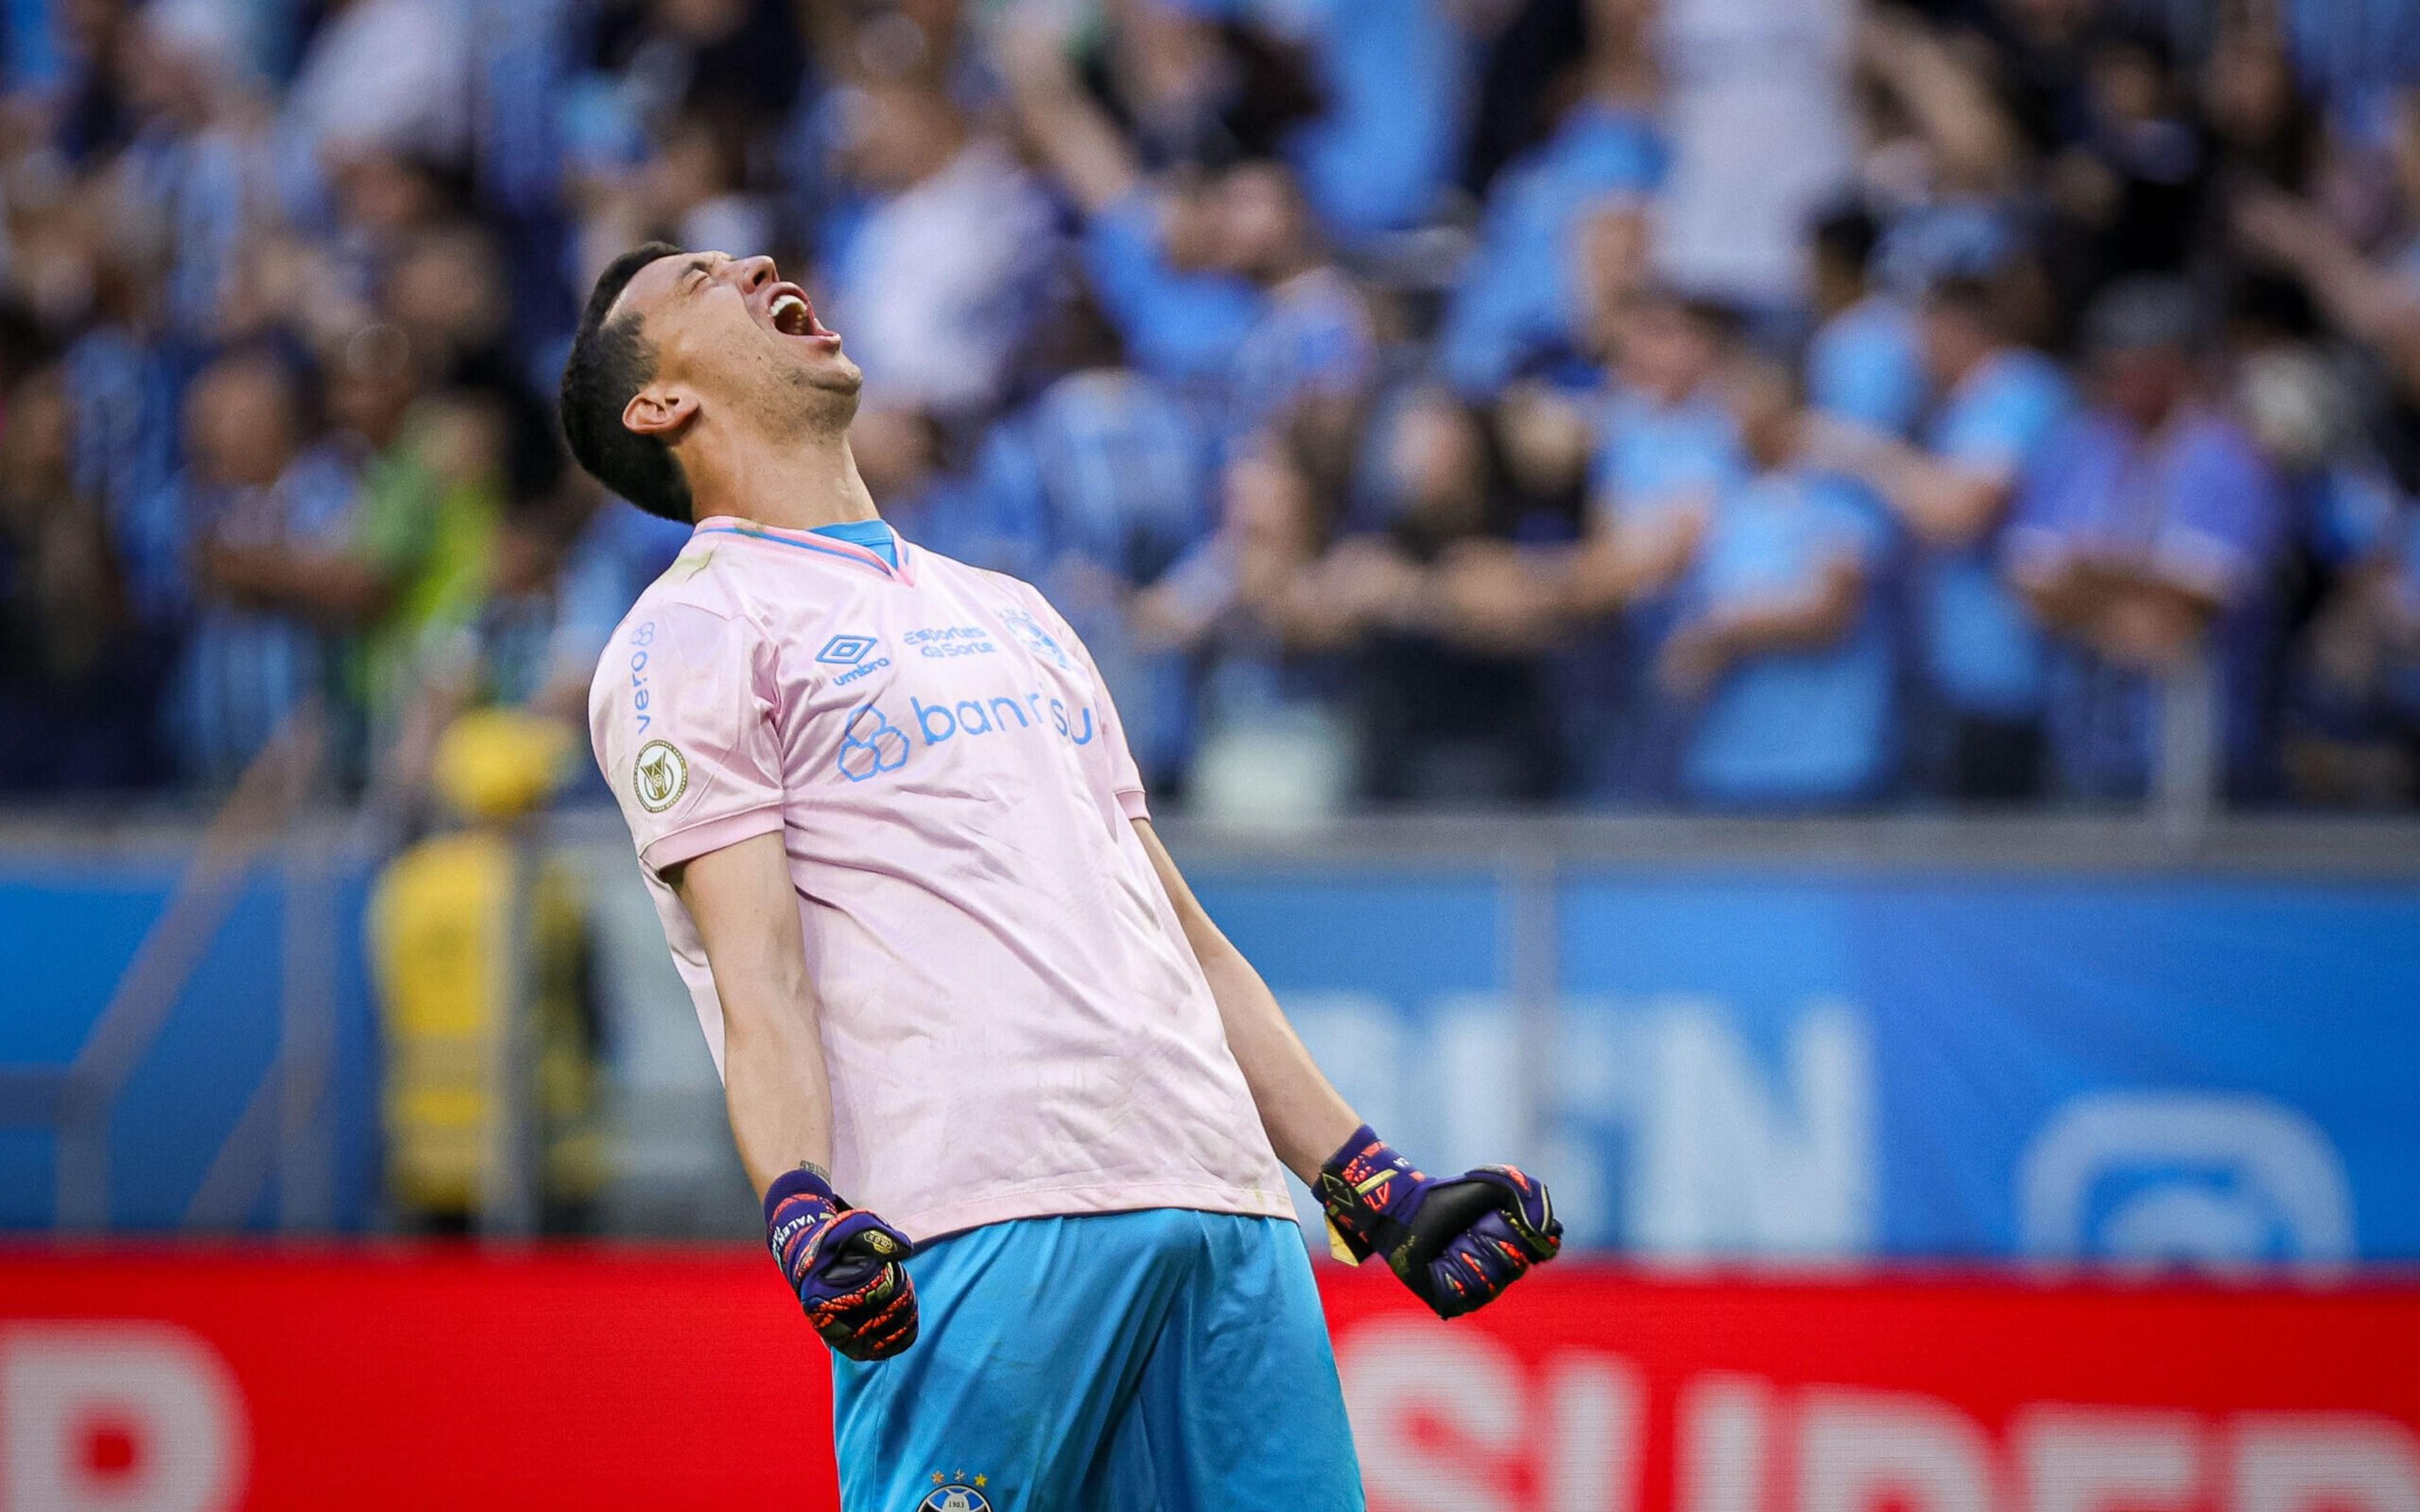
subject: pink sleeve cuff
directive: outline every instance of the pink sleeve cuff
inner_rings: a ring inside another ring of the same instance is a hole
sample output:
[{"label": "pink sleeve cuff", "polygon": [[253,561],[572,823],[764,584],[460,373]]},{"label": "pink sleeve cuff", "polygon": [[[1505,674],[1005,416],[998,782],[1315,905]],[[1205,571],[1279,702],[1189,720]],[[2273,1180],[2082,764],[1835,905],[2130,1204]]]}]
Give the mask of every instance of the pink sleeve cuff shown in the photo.
[{"label": "pink sleeve cuff", "polygon": [[783,827],[783,813],[778,806],[706,820],[658,837],[641,851],[641,859],[650,870],[659,872],[708,853],[763,834],[780,832]]},{"label": "pink sleeve cuff", "polygon": [[1125,813],[1129,820],[1146,820],[1150,818],[1145,792],[1141,788],[1120,790],[1116,795]]}]

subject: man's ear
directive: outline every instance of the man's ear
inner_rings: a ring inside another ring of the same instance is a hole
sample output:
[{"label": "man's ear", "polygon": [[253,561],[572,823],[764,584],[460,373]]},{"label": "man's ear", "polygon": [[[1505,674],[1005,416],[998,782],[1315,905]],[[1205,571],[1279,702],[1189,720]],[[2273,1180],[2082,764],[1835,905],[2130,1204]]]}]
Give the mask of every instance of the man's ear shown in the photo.
[{"label": "man's ear", "polygon": [[622,411],[621,422],[626,428],[641,436],[672,440],[699,411],[697,396],[682,388],[650,385],[633,395]]}]

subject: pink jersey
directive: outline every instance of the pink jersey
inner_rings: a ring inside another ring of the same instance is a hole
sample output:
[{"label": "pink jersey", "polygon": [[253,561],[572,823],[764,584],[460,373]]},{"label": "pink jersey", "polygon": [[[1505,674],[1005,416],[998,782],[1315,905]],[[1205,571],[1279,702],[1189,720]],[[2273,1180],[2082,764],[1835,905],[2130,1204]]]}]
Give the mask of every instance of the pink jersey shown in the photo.
[{"label": "pink jersey", "polygon": [[919,1240],[1009,1218],[1168,1207],[1282,1216],[1293,1209],[1208,987],[1130,820],[1145,815],[1142,788],[1111,702],[1083,646],[1032,587],[901,543],[895,570],[874,551],[825,536],[713,517],[627,616],[602,658],[589,702],[594,750],[632,829],[644,874],[719,1069],[722,1060],[721,1013],[702,943],[662,871],[753,835],[783,832],[820,1012],[834,1115],[833,1184]]}]

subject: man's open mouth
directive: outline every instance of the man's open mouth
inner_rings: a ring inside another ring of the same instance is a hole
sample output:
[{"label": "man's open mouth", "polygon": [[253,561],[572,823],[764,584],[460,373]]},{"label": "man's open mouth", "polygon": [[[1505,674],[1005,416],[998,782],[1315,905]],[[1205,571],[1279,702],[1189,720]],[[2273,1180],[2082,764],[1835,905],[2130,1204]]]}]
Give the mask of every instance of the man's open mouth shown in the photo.
[{"label": "man's open mouth", "polygon": [[817,320],[811,302],[796,285],[785,285],[777,290],[768,307],[768,318],[777,332],[787,336],[804,338],[828,337],[833,334]]}]

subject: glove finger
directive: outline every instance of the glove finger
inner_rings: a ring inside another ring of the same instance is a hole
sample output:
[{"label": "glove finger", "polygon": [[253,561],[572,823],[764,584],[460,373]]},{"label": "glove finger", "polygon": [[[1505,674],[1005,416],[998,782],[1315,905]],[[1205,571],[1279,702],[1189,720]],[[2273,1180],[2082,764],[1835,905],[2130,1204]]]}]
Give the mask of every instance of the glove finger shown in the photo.
[{"label": "glove finger", "polygon": [[913,1343],[919,1333],[919,1319],[910,1315],[876,1333],[845,1333],[826,1339],[834,1351],[853,1360],[865,1361],[888,1358],[902,1351]]},{"label": "glove finger", "polygon": [[1430,1263],[1423,1298],[1442,1318],[1459,1317],[1484,1305],[1531,1267],[1527,1254],[1509,1239],[1509,1230],[1492,1223],[1496,1215],[1490,1214],[1468,1233],[1454,1240],[1444,1254]]},{"label": "glove finger", "polygon": [[1481,1166],[1467,1173],[1467,1179],[1488,1182],[1504,1192],[1508,1199],[1497,1211],[1503,1217],[1506,1231],[1519,1242],[1532,1261],[1541,1262],[1553,1258],[1559,1250],[1563,1228],[1554,1214],[1551,1198],[1544,1184],[1513,1166]]},{"label": "glove finger", "polygon": [[911,1281],[904,1271],[894,1267],[895,1284],[845,1315],[845,1320],[860,1335],[879,1333],[901,1319],[913,1317],[917,1309],[917,1303]]},{"label": "glove finger", "polygon": [[855,1360],[883,1359],[905,1349],[917,1335],[921,1320],[911,1281],[902,1270],[885,1303],[870,1312],[862,1309],[834,1316],[817,1330],[834,1349]]},{"label": "glove finger", "polygon": [[885,1311],[909,1286],[905,1270],[892,1265],[880,1267],[849,1289],[815,1298],[806,1304],[805,1312],[812,1325],[830,1342],[836,1337],[852,1336],[866,1320]]},{"label": "glove finger", "polygon": [[860,1285],[844,1293],[818,1302],[810,1311],[818,1319],[853,1331],[862,1329],[877,1319],[891,1316],[903,1307],[914,1307],[913,1282],[903,1268],[892,1264],[879,1269]]},{"label": "glove finger", "polygon": [[914,1343],[920,1333],[921,1319],[912,1310],[882,1330],[861,1335],[857,1341],[857,1357],[869,1360],[888,1358],[902,1351]]}]

